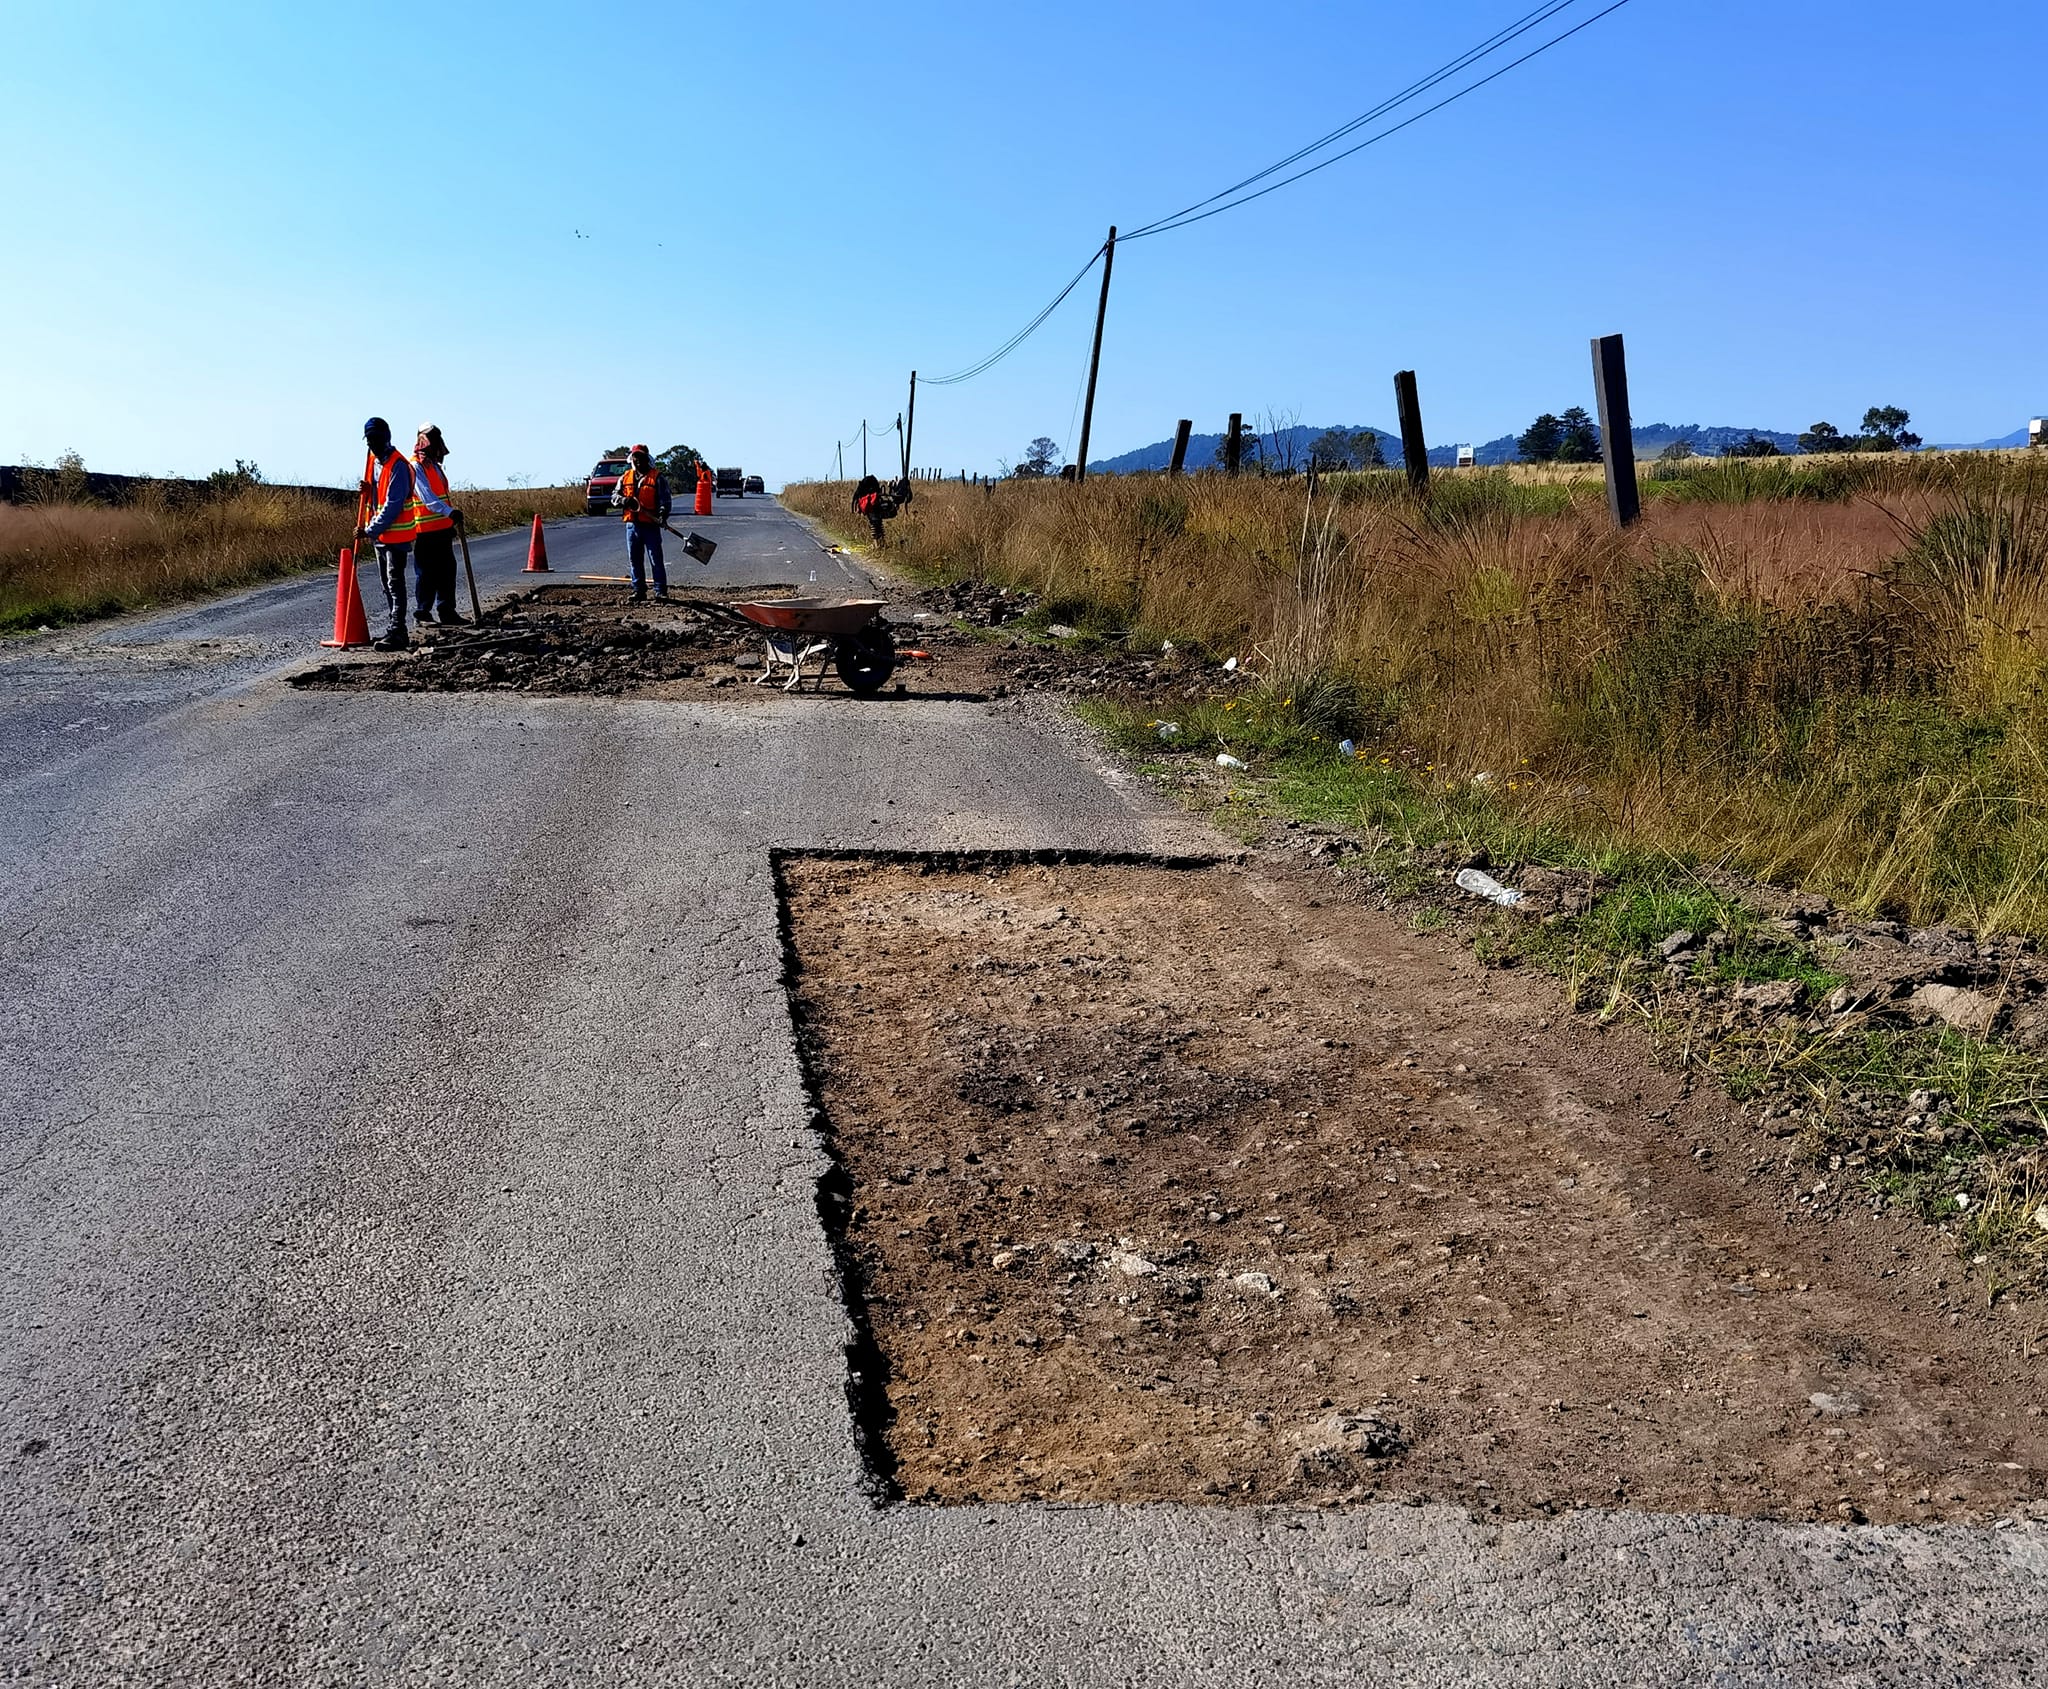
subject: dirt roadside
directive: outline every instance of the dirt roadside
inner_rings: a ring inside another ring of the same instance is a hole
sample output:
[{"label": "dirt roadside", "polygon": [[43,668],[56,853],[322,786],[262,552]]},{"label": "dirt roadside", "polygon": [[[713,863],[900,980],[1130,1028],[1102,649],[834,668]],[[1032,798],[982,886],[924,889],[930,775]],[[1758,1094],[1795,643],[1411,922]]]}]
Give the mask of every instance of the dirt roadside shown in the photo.
[{"label": "dirt roadside", "polygon": [[881,1434],[903,1494],[924,1500],[1453,1501],[1509,1517],[1579,1505],[1871,1521],[1984,1519],[2043,1510],[2048,1440],[2041,1390],[2048,1312],[1970,1295],[1942,1241],[1908,1218],[1857,1205],[1820,1222],[1800,1200],[1826,1180],[1715,1094],[1687,1094],[1636,1033],[1563,1015],[1550,980],[1487,968],[1347,896],[1311,867],[949,866],[800,858],[782,864],[803,1049],[852,1192],[840,1222],[859,1307],[887,1369]]}]

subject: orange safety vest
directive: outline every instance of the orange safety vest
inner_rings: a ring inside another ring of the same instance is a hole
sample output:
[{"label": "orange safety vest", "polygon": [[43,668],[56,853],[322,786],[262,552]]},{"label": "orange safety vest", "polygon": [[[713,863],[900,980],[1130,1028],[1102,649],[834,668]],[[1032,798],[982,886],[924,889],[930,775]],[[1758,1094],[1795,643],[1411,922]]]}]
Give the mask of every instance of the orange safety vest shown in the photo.
[{"label": "orange safety vest", "polygon": [[[391,526],[375,536],[375,544],[383,546],[410,545],[418,528],[419,507],[416,500],[409,500]],[[377,461],[373,515],[385,505],[389,495],[391,482],[396,466],[407,461],[394,446],[387,455]]]},{"label": "orange safety vest", "polygon": [[628,523],[658,524],[660,519],[657,478],[660,472],[651,468],[643,478],[636,470],[630,468],[619,477],[618,490],[625,505],[622,520]]},{"label": "orange safety vest", "polygon": [[[416,486],[423,480],[431,492],[443,502],[447,502],[449,489],[445,473],[433,459],[414,457],[413,464]],[[416,532],[421,534],[453,528],[453,516],[438,514],[428,509],[423,500],[415,496],[410,509]]]}]

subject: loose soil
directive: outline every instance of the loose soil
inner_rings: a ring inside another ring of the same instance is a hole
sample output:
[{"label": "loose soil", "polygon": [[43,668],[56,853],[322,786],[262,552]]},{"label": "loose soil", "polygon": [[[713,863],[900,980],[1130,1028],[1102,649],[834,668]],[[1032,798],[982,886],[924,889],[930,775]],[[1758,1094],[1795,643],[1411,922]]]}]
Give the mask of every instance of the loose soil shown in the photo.
[{"label": "loose soil", "polygon": [[[298,688],[347,691],[515,691],[549,694],[685,698],[754,679],[761,673],[762,636],[695,609],[688,596],[670,604],[631,603],[626,583],[550,582],[488,609],[476,626],[418,628],[410,651],[391,655],[366,653],[316,665],[291,679]],[[979,701],[1039,688],[1098,693],[1117,687],[1156,687],[1169,663],[1076,641],[1043,641],[1013,627],[1027,598],[955,585],[909,595],[892,626],[900,661],[887,695]],[[786,585],[694,593],[694,599],[726,602],[792,596],[799,589]],[[847,696],[837,675],[828,675],[822,689],[827,696]]]},{"label": "loose soil", "polygon": [[783,860],[794,1000],[806,1058],[851,1195],[834,1216],[850,1291],[883,1375],[878,1462],[912,1500],[1453,1501],[1511,1517],[1577,1504],[1802,1519],[1913,1521],[2048,1512],[2048,1426],[2041,1405],[2048,1313],[1970,1298],[1943,1243],[1907,1218],[1861,1208],[1822,1224],[1800,1202],[1823,1179],[1715,1096],[1687,1094],[1635,1035],[1559,1014],[1550,981],[1493,971],[1356,903],[1311,868],[902,863],[802,857]]}]

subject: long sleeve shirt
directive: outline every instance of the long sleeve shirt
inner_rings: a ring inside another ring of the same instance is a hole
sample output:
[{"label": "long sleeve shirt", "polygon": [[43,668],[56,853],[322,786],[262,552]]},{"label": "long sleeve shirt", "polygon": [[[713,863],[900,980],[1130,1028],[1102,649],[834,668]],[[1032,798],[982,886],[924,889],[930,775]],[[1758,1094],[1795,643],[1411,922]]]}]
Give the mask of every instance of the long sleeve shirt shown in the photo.
[{"label": "long sleeve shirt", "polygon": [[399,521],[414,495],[414,478],[411,463],[401,454],[395,452],[386,494],[383,503],[365,526],[368,533],[374,539]]},{"label": "long sleeve shirt", "polygon": [[[658,470],[650,471],[654,479],[657,521],[665,524],[671,515],[672,505],[671,491],[665,473]],[[622,475],[616,484],[610,501],[613,508],[623,510],[628,502],[627,475]],[[640,471],[629,471],[637,488],[640,480]]]},{"label": "long sleeve shirt", "polygon": [[431,460],[417,460],[415,477],[415,493],[425,513],[431,516],[453,518],[453,507],[448,498],[435,490],[436,481],[441,481],[445,486],[445,478],[431,470]]}]

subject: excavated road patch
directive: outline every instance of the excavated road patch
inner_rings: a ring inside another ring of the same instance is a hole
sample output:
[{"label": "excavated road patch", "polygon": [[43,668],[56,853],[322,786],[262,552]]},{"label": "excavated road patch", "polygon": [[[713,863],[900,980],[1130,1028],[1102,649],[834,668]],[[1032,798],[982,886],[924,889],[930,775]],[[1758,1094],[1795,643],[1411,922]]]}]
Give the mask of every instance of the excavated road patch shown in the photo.
[{"label": "excavated road patch", "polygon": [[[806,589],[792,584],[707,589],[681,584],[675,603],[631,602],[626,580],[550,580],[486,610],[476,626],[416,628],[410,650],[390,655],[362,652],[314,665],[290,678],[298,689],[351,692],[513,691],[544,694],[691,699],[761,677],[764,643],[761,633],[694,608],[689,599],[733,601],[792,596]],[[1207,690],[1185,666],[1088,647],[1071,648],[985,637],[1009,613],[961,585],[910,594],[916,608],[894,607],[898,667],[883,696],[977,703],[1035,689],[1094,694],[1125,687],[1158,688],[1169,675],[1182,689]],[[843,682],[831,674],[821,689],[826,696],[847,696]],[[727,691],[724,702],[735,702],[745,693]]]},{"label": "excavated road patch", "polygon": [[824,1201],[869,1347],[866,1410],[879,1473],[910,1500],[1453,1501],[1505,1516],[1602,1506],[1794,1519],[1924,1521],[2035,1513],[2048,1489],[2037,1316],[1956,1303],[1941,1278],[1940,1244],[1911,1223],[1876,1213],[1825,1229],[1804,1222],[1772,1146],[1716,1098],[1688,1097],[1636,1039],[1556,1015],[1545,982],[1504,975],[1264,869],[787,858],[781,864],[794,1005],[809,1071],[841,1170]]}]

